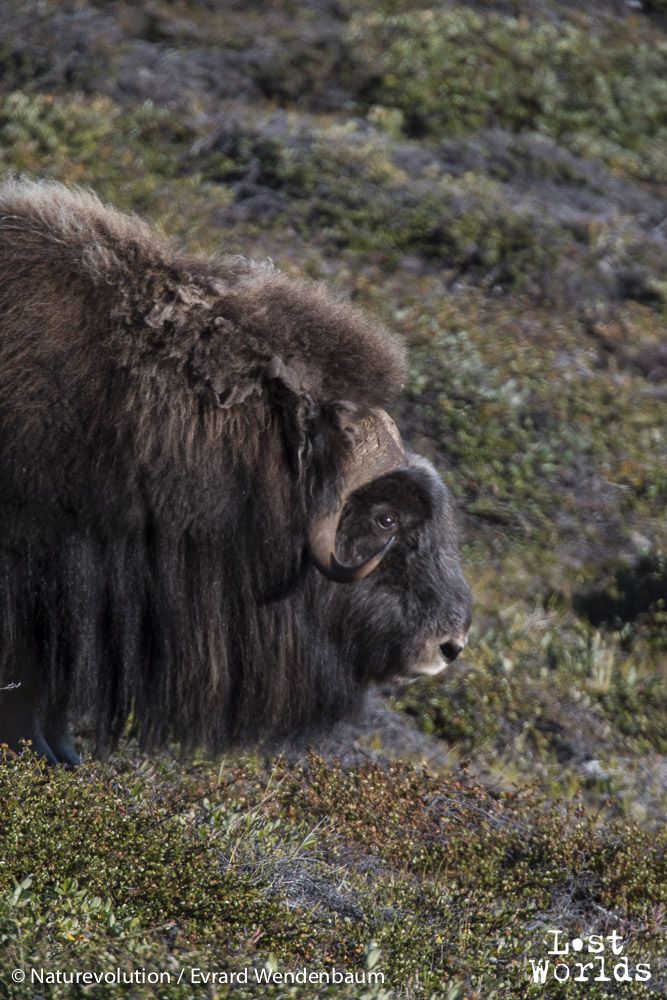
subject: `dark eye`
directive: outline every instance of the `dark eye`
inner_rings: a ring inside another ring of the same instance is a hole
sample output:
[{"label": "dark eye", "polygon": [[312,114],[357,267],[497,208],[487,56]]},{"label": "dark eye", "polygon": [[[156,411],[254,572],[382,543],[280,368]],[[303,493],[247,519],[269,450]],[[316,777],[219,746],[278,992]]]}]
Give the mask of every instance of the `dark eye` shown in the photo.
[{"label": "dark eye", "polygon": [[397,521],[395,516],[391,514],[381,514],[376,517],[376,523],[382,530],[387,531],[393,529],[396,525]]}]

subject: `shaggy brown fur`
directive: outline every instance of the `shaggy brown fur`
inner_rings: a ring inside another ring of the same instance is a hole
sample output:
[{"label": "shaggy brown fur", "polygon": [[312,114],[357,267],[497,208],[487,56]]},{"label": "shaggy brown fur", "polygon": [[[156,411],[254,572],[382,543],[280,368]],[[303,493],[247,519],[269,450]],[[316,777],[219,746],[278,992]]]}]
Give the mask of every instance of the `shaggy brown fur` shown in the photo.
[{"label": "shaggy brown fur", "polygon": [[21,685],[0,695],[0,740],[28,736],[52,749],[64,740],[65,720],[72,704],[93,715],[101,747],[115,740],[131,716],[145,743],[158,744],[170,738],[217,747],[339,717],[356,699],[362,678],[336,651],[335,629],[322,626],[321,609],[341,587],[324,580],[304,560],[304,539],[315,512],[335,503],[349,447],[339,423],[341,401],[361,407],[386,405],[403,384],[404,358],[400,344],[381,327],[315,285],[286,278],[271,266],[233,257],[206,259],[182,253],[139,220],[104,206],[92,194],[49,183],[9,182],[0,190],[0,686]]}]

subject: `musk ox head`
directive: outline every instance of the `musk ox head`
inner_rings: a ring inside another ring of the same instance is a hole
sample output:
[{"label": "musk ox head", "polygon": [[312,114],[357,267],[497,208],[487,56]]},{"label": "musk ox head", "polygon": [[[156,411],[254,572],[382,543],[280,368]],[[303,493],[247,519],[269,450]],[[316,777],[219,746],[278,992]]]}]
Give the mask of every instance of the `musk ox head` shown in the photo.
[{"label": "musk ox head", "polygon": [[471,618],[471,593],[463,575],[458,554],[458,536],[451,496],[429,461],[406,450],[396,426],[386,412],[376,409],[362,416],[350,412],[344,425],[353,442],[346,468],[345,483],[334,510],[313,520],[308,537],[310,558],[323,576],[339,587],[321,588],[330,626],[342,636],[355,637],[350,657],[357,675],[364,680],[381,680],[393,676],[412,677],[437,674],[456,658],[466,644]]}]

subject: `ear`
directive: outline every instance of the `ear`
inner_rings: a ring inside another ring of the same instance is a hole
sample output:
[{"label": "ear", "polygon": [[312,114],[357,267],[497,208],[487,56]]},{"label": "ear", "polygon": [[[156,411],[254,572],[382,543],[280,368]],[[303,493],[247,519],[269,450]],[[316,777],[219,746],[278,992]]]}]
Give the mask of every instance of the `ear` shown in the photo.
[{"label": "ear", "polygon": [[312,493],[319,492],[326,483],[337,484],[357,442],[362,417],[368,415],[369,409],[345,400],[322,400],[321,372],[311,368],[300,359],[285,361],[278,357],[272,357],[263,372],[265,383],[271,393],[273,403],[282,413],[286,447],[293,467],[300,477],[307,473]]},{"label": "ear", "polygon": [[296,474],[301,478],[312,464],[313,458],[318,449],[318,439],[321,422],[318,417],[323,409],[316,398],[321,388],[319,376],[302,361],[297,359],[287,362],[274,355],[263,370],[263,380],[271,395],[273,404],[281,413],[287,456]]}]

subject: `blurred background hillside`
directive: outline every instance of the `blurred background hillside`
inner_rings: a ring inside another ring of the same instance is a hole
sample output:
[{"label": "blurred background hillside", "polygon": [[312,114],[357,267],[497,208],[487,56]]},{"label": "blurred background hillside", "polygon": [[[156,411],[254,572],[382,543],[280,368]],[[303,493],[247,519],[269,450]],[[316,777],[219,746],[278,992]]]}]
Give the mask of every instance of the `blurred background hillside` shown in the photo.
[{"label": "blurred background hillside", "polygon": [[[620,927],[641,954],[665,954],[667,783],[667,2],[604,0],[584,5],[553,0],[433,4],[416,0],[149,0],[2,0],[0,38],[0,171],[86,185],[120,208],[137,212],[196,250],[272,258],[285,272],[319,278],[402,333],[410,348],[410,379],[397,414],[406,440],[436,463],[458,500],[466,539],[464,559],[478,606],[468,657],[442,677],[374,694],[364,716],[318,747],[353,771],[317,760],[281,775],[292,796],[272,797],[273,764],[248,760],[222,781],[215,763],[151,763],[129,752],[92,773],[109,822],[125,809],[135,817],[135,852],[158,872],[210,844],[188,906],[129,887],[103,857],[64,866],[46,814],[37,873],[19,847],[21,830],[36,833],[34,789],[45,781],[61,803],[76,803],[91,838],[101,815],[71,775],[45,776],[37,765],[24,765],[25,801],[0,822],[7,863],[0,867],[0,887],[15,895],[14,879],[33,879],[0,914],[0,945],[13,960],[17,926],[44,963],[69,947],[98,963],[128,955],[167,967],[166,924],[186,928],[184,952],[201,958],[213,941],[217,962],[283,956],[282,961],[383,962],[396,996],[529,996],[524,964],[544,925],[585,933]],[[650,985],[590,986],[587,996],[649,996],[660,980]],[[152,854],[154,833],[176,816],[174,857]],[[222,889],[207,886],[205,859],[223,853]],[[535,996],[579,996],[575,986],[553,984]],[[217,899],[222,910],[198,911],[203,896]],[[241,916],[228,900],[248,891]],[[371,833],[377,813],[387,816],[387,829]],[[27,919],[21,897],[44,924]],[[80,921],[67,945],[67,920]]]}]

